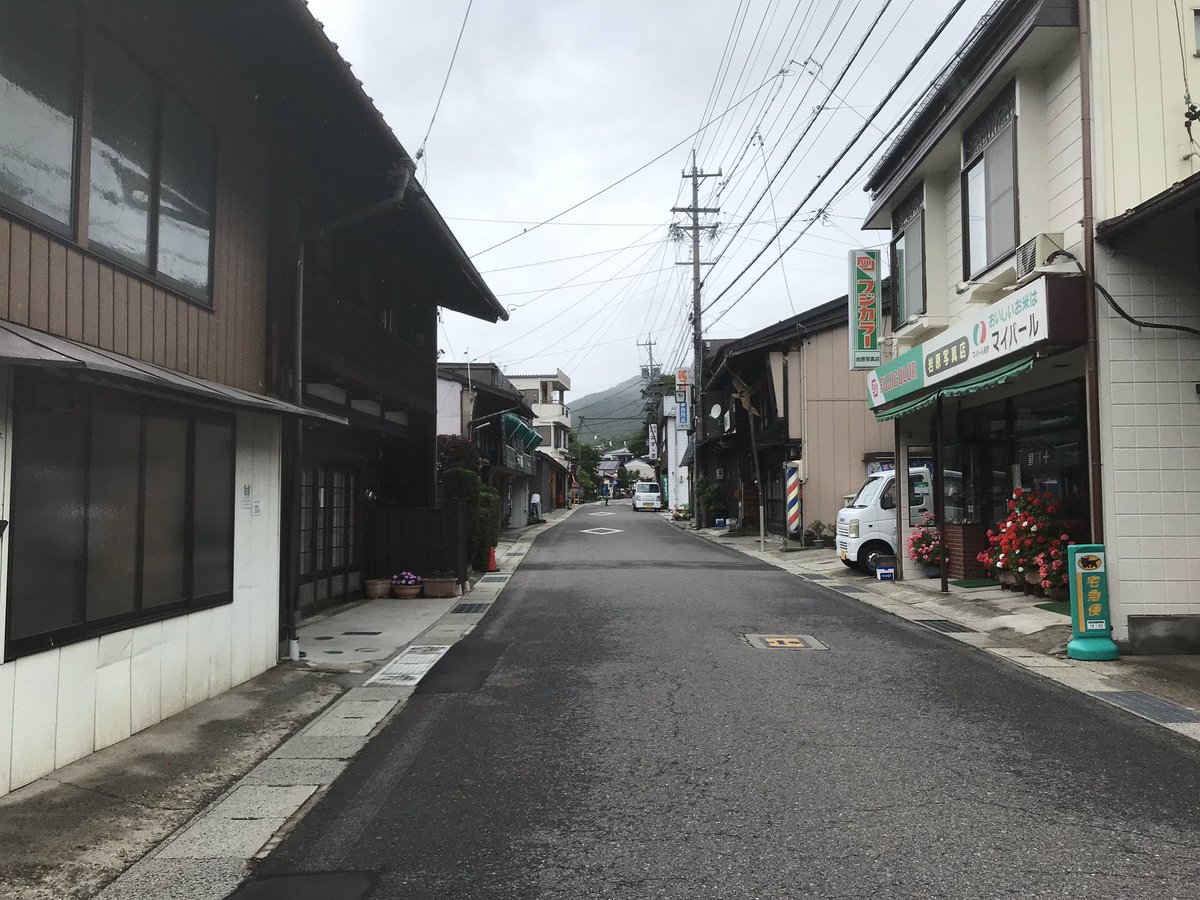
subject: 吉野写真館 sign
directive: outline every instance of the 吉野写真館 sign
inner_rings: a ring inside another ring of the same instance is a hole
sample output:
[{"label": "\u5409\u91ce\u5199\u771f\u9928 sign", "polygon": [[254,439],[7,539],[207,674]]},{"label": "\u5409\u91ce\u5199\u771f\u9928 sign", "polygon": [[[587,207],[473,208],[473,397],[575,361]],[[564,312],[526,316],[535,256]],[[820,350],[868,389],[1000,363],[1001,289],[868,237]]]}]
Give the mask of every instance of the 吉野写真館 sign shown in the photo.
[{"label": "\u5409\u91ce\u5199\u771f\u9928 sign", "polygon": [[872,371],[868,377],[869,403],[875,408],[927,387],[946,381],[1015,353],[1047,339],[1049,332],[1046,277],[1042,277],[983,309],[979,315],[965,320]]},{"label": "\u5409\u91ce\u5199\u771f\u9928 sign", "polygon": [[849,349],[851,370],[868,370],[880,365],[879,328],[880,251],[876,250],[857,250],[849,252]]}]

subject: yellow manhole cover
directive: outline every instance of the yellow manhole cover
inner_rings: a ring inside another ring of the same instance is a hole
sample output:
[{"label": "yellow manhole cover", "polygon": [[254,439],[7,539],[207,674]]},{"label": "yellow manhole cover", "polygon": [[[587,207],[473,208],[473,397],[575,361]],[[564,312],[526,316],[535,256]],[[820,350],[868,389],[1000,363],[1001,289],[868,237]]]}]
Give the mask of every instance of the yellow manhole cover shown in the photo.
[{"label": "yellow manhole cover", "polygon": [[747,633],[745,637],[749,644],[757,649],[772,650],[828,650],[828,647],[811,635],[801,634],[784,635],[780,634],[753,634]]}]

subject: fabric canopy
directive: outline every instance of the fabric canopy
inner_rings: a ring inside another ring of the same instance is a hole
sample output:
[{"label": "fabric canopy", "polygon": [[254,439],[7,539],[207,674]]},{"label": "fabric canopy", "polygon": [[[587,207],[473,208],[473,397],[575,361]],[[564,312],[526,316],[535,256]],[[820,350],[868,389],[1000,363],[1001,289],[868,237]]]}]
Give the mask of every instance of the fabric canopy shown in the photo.
[{"label": "fabric canopy", "polygon": [[519,444],[527,451],[532,451],[542,442],[542,438],[536,431],[515,415],[508,413],[503,418],[505,436]]},{"label": "fabric canopy", "polygon": [[967,395],[982,389],[1002,384],[1031,369],[1035,359],[1030,356],[1018,360],[1002,368],[974,376],[959,382],[950,384],[889,409],[875,411],[877,421],[889,421],[932,405],[939,397],[955,397]]}]

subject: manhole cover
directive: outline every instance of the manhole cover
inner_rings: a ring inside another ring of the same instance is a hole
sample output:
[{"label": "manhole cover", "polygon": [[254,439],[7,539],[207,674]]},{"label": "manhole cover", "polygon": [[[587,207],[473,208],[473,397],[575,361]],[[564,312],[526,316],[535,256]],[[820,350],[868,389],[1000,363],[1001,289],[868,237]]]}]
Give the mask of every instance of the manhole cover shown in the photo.
[{"label": "manhole cover", "polygon": [[811,635],[801,634],[748,634],[743,635],[752,647],[765,650],[828,650],[828,647]]},{"label": "manhole cover", "polygon": [[485,611],[492,604],[486,603],[460,603],[449,612],[456,614],[468,614],[479,613]]},{"label": "manhole cover", "polygon": [[945,619],[930,619],[926,620],[914,620],[916,623],[942,633],[978,633],[976,630],[956,622]]}]

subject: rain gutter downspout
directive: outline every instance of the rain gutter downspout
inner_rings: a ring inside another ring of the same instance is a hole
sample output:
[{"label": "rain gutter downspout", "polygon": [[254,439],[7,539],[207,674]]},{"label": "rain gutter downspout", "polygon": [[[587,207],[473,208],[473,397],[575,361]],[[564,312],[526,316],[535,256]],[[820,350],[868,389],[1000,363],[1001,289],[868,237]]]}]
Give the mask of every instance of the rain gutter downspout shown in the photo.
[{"label": "rain gutter downspout", "polygon": [[[303,341],[305,249],[307,242],[328,232],[345,227],[400,205],[412,180],[416,166],[406,159],[407,164],[402,170],[399,185],[392,196],[360,208],[330,221],[316,231],[306,234],[300,230],[297,235],[296,266],[294,301],[294,334],[292,368],[292,394],[295,405],[304,406]],[[302,472],[303,424],[299,416],[293,416],[292,429],[294,461],[291,482],[292,500],[289,526],[291,583],[288,592],[287,626],[288,644],[288,660],[298,662],[301,658],[298,631],[300,615],[300,520],[299,507],[302,490]]]},{"label": "rain gutter downspout", "polygon": [[1085,398],[1089,465],[1088,472],[1090,538],[1093,543],[1104,543],[1103,484],[1101,460],[1100,413],[1098,367],[1098,331],[1095,269],[1093,145],[1091,25],[1090,0],[1078,0],[1079,22],[1080,86],[1081,95],[1080,116],[1081,130],[1083,215],[1082,221],[1085,280]]}]

